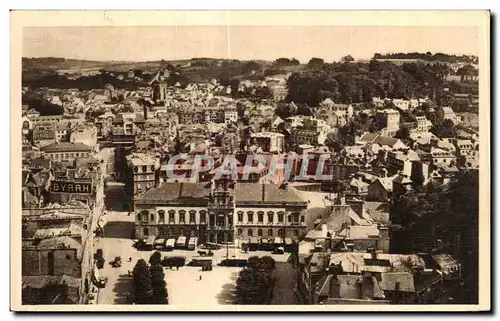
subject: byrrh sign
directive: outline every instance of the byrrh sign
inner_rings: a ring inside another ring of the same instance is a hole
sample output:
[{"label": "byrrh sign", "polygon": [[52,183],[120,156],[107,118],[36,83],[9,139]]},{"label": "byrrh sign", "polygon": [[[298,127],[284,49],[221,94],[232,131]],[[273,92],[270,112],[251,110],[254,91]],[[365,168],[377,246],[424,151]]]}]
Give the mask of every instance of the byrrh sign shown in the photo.
[{"label": "byrrh sign", "polygon": [[51,184],[50,191],[54,193],[60,193],[83,194],[92,194],[92,181],[87,181],[83,182],[79,181],[52,181]]}]

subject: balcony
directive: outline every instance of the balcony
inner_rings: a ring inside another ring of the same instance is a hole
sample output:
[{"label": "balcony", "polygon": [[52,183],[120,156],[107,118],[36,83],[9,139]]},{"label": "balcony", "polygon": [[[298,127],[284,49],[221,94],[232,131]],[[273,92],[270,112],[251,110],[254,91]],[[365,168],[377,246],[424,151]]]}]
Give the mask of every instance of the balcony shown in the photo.
[{"label": "balcony", "polygon": [[232,225],[211,225],[207,227],[209,230],[220,231],[230,231],[234,229],[234,226]]},{"label": "balcony", "polygon": [[234,207],[234,203],[223,203],[209,202],[208,204],[208,208],[219,209],[233,209]]}]

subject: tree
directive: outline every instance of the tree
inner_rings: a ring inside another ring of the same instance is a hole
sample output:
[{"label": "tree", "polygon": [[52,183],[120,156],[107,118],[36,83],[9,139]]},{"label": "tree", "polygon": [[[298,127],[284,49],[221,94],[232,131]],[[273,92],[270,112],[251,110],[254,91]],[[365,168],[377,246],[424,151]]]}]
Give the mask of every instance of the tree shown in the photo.
[{"label": "tree", "polygon": [[274,63],[275,65],[282,66],[287,66],[291,64],[291,62],[289,58],[278,58]]},{"label": "tree", "polygon": [[269,304],[270,296],[275,278],[275,274],[274,270],[275,266],[275,262],[273,258],[268,256],[268,257],[259,258],[255,256],[249,258],[247,266],[248,267],[240,271],[236,284],[236,295],[239,304]]},{"label": "tree", "polygon": [[321,58],[314,57],[310,59],[307,65],[310,68],[318,68],[322,66],[323,66],[324,62],[325,61]]},{"label": "tree", "polygon": [[452,138],[456,137],[456,130],[455,125],[452,120],[446,119],[440,124],[436,124],[436,125],[432,127],[430,131],[435,135],[440,138]]},{"label": "tree", "polygon": [[395,137],[406,141],[407,140],[409,139],[410,135],[410,131],[408,127],[406,126],[401,126],[399,130],[396,132]]},{"label": "tree", "polygon": [[150,304],[152,300],[153,291],[152,287],[151,274],[146,262],[142,259],[139,259],[133,271],[134,283],[134,298],[136,304]]},{"label": "tree", "polygon": [[342,63],[343,62],[351,62],[356,60],[350,55],[347,55],[341,58]]},{"label": "tree", "polygon": [[155,251],[151,256],[149,262],[150,266],[151,265],[161,264],[161,253],[159,251]]},{"label": "tree", "polygon": [[250,61],[246,63],[243,68],[243,73],[249,73],[253,71],[259,71],[262,67],[258,62],[252,61]]},{"label": "tree", "polygon": [[297,114],[298,108],[293,104],[281,103],[276,107],[275,112],[276,115],[283,119],[285,119],[289,117],[294,116]]},{"label": "tree", "polygon": [[152,304],[168,304],[168,294],[166,286],[165,277],[162,265],[158,263],[158,264],[151,265],[150,270],[151,275],[152,291],[153,291],[152,298]]}]

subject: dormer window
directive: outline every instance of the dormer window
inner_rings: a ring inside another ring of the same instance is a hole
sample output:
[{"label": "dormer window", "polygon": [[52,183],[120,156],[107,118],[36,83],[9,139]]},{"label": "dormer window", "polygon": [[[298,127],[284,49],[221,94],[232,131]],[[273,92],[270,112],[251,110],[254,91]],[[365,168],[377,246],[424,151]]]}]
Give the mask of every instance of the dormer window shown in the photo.
[{"label": "dormer window", "polygon": [[142,166],[142,172],[147,172],[147,166]]},{"label": "dormer window", "polygon": [[134,173],[137,173],[138,171],[138,166],[134,166]]}]

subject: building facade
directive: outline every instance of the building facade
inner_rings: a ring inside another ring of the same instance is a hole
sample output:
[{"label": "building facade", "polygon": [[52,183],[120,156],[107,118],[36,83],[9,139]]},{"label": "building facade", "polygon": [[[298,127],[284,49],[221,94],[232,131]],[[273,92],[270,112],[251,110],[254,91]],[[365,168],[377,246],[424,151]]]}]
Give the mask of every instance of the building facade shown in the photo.
[{"label": "building facade", "polygon": [[247,183],[235,183],[229,179],[222,179],[208,183],[164,183],[160,186],[152,189],[134,200],[135,222],[135,237],[142,238],[152,235],[166,238],[183,236],[198,237],[200,242],[226,242],[245,241],[251,238],[268,238],[281,237],[298,238],[306,234],[305,213],[307,202],[301,200],[291,187],[271,184]]}]

